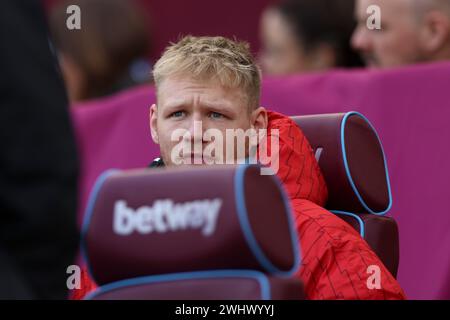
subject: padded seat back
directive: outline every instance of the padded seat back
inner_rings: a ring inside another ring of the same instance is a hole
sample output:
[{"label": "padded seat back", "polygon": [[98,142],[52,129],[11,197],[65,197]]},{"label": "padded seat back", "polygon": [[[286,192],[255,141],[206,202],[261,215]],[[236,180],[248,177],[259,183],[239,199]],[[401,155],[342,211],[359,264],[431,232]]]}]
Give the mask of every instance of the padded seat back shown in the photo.
[{"label": "padded seat back", "polygon": [[98,180],[90,197],[82,234],[82,246],[89,272],[100,288],[88,297],[98,299],[302,299],[303,293],[301,281],[290,278],[299,267],[300,257],[296,231],[293,226],[290,204],[277,177],[260,174],[261,167],[254,165],[240,166],[220,166],[171,170],[161,169],[105,172]]},{"label": "padded seat back", "polygon": [[382,145],[374,128],[364,116],[356,112],[347,113],[312,115],[293,117],[311,144],[327,184],[329,193],[329,197],[326,208],[342,218],[355,228],[368,243],[395,277],[397,273],[399,258],[399,241],[397,224],[393,219],[383,216],[391,209],[392,199],[387,165]]}]

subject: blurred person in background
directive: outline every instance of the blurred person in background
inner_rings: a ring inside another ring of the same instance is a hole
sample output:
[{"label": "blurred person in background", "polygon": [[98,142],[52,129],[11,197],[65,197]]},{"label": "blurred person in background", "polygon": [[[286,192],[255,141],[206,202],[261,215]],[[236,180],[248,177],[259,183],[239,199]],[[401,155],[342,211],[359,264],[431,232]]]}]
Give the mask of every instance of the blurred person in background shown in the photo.
[{"label": "blurred person in background", "polygon": [[285,0],[273,6],[268,7],[263,13],[260,26],[260,33],[262,45],[262,50],[260,54],[260,63],[265,74],[281,75],[304,72],[321,71],[338,67],[352,67],[363,66],[360,59],[350,46],[350,40],[355,24],[353,17],[354,5],[354,0],[341,0],[337,1],[321,0]]},{"label": "blurred person in background", "polygon": [[26,1],[7,0],[2,2],[0,13],[0,41],[2,45],[0,52],[0,213],[0,299],[66,299],[69,290],[66,284],[68,267],[74,263],[79,241],[76,220],[76,202],[78,164],[74,137],[68,111],[68,102],[62,78],[58,68],[56,58],[52,53],[49,45],[47,28],[43,11],[38,0]]},{"label": "blurred person in background", "polygon": [[[49,15],[50,26],[55,46],[58,52],[61,67],[71,102],[87,100],[109,95],[134,85],[151,82],[151,66],[147,59],[150,47],[149,42],[149,29],[147,18],[133,0],[69,0],[57,4],[51,11]],[[76,5],[80,7],[81,15],[81,30],[69,30],[66,26],[67,15],[66,8],[70,5]]]},{"label": "blurred person in background", "polygon": [[[357,0],[355,12],[358,21],[358,25],[352,37],[352,46],[361,53],[368,67],[392,67],[427,62],[450,60],[450,0]],[[367,21],[370,15],[366,12],[370,5],[376,5],[380,8],[381,16],[381,29],[370,30],[367,26]]]}]

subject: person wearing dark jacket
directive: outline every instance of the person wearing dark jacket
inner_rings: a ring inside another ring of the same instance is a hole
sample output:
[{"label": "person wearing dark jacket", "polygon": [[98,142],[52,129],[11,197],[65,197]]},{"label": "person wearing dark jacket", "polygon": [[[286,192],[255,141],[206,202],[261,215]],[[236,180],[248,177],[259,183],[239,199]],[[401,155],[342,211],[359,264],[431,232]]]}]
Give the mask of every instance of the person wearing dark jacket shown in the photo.
[{"label": "person wearing dark jacket", "polygon": [[76,219],[76,199],[78,164],[74,138],[69,118],[67,98],[62,79],[57,67],[57,61],[51,51],[44,15],[39,1],[25,1],[7,0],[2,2],[0,15],[0,144],[0,299],[66,299],[68,290],[66,283],[68,266],[74,263],[78,242]]}]

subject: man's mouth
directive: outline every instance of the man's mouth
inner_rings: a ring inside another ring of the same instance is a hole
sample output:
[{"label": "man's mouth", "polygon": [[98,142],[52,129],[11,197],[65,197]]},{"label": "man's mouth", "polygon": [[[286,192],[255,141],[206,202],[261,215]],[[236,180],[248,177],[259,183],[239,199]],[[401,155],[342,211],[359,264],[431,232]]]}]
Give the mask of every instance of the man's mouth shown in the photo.
[{"label": "man's mouth", "polygon": [[192,153],[189,155],[185,155],[187,156],[183,159],[190,160],[190,164],[198,164],[196,165],[206,164],[206,161],[212,160],[210,156],[199,153]]}]

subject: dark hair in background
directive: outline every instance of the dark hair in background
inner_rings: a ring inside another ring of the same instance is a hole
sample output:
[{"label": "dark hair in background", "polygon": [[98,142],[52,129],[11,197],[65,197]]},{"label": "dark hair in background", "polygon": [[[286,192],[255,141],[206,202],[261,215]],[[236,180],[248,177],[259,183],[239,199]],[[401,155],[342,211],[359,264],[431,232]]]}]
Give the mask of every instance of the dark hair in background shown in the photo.
[{"label": "dark hair in background", "polygon": [[[150,49],[149,40],[149,28],[146,17],[133,1],[127,0],[70,0],[59,3],[50,11],[49,22],[52,36],[56,49],[68,56],[82,69],[86,80],[86,85],[83,89],[84,99],[92,98],[118,91],[120,86],[126,87],[124,82],[129,68],[133,61],[140,58],[146,58]],[[69,16],[66,12],[68,5],[79,5],[81,13],[81,30],[69,30],[66,25],[66,21]]]},{"label": "dark hair in background", "polygon": [[274,9],[279,11],[286,19],[291,26],[302,46],[306,51],[311,50],[322,44],[326,44],[332,47],[336,55],[336,65],[339,67],[356,67],[363,66],[363,63],[359,56],[351,47],[350,43],[352,34],[356,24],[353,14],[355,0],[284,0],[274,6]]}]

